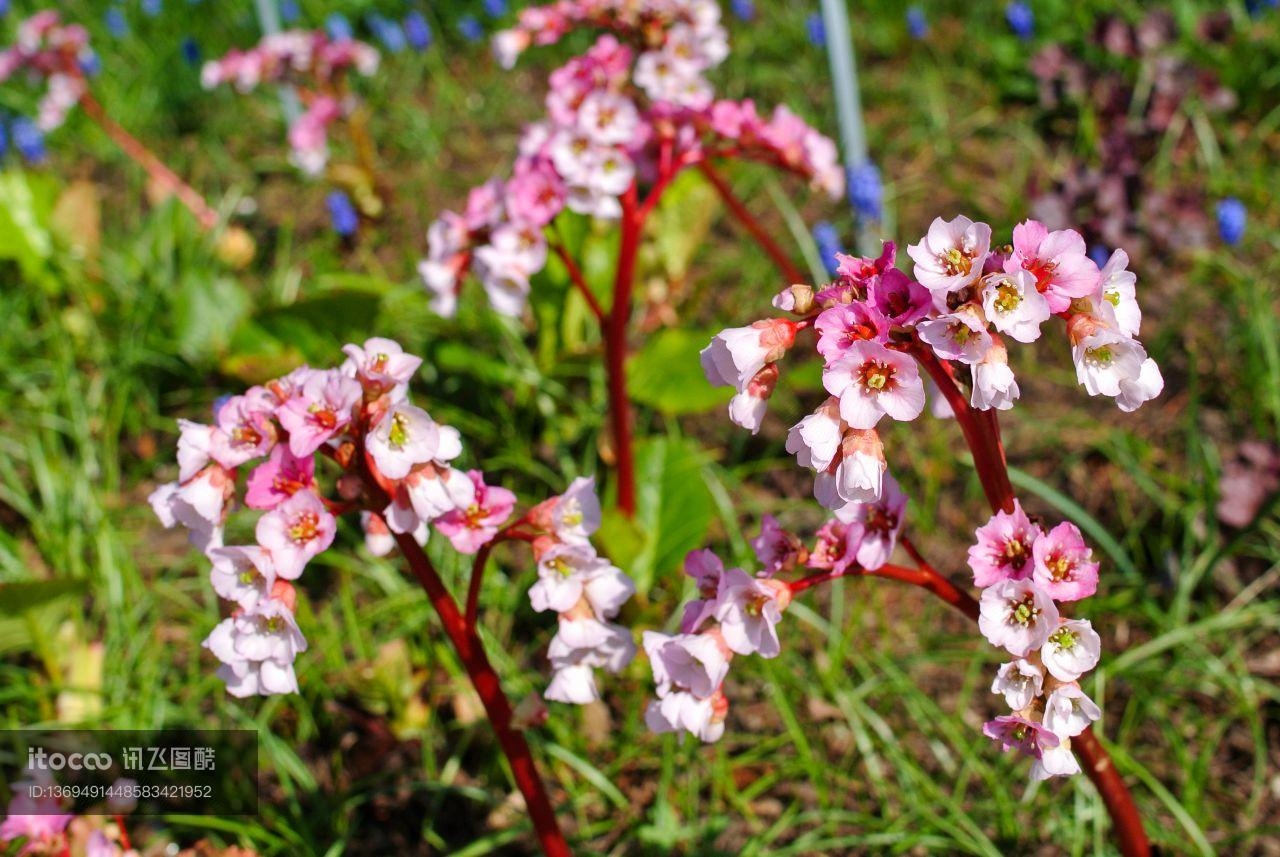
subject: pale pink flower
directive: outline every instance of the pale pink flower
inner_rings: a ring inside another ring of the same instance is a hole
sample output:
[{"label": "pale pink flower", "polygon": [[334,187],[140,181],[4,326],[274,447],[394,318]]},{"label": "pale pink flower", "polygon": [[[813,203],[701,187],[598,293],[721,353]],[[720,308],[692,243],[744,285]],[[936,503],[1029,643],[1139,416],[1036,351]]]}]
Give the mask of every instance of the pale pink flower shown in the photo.
[{"label": "pale pink flower", "polygon": [[1148,358],[1142,362],[1137,379],[1122,378],[1119,384],[1120,392],[1116,399],[1117,406],[1124,412],[1132,412],[1146,402],[1156,397],[1163,391],[1164,381],[1157,364],[1153,359]]},{"label": "pale pink flower", "polygon": [[210,455],[215,427],[179,419],[180,434],[177,446],[177,459],[179,466],[179,481],[184,482],[192,478],[209,463]]},{"label": "pale pink flower", "polygon": [[380,473],[389,479],[396,480],[403,479],[414,466],[431,462],[443,463],[461,454],[461,439],[456,429],[438,424],[423,410],[403,401],[392,406],[379,420],[371,432],[366,435],[366,450]]},{"label": "pale pink flower", "polygon": [[1076,365],[1079,382],[1091,396],[1103,395],[1118,398],[1122,393],[1122,384],[1139,382],[1148,360],[1146,352],[1139,342],[1117,331],[1097,326],[1091,333],[1080,338],[1073,346],[1073,358]]},{"label": "pale pink flower", "polygon": [[336,532],[336,520],[326,509],[320,497],[311,490],[301,490],[259,519],[255,530],[257,542],[271,553],[277,576],[285,580],[293,580],[299,577],[308,562],[331,545]]},{"label": "pale pink flower", "polygon": [[1046,750],[1056,747],[1062,742],[1058,737],[1040,724],[1015,715],[1004,715],[984,724],[983,730],[984,734],[1000,743],[1003,751],[1014,749],[1035,759],[1040,759]]},{"label": "pale pink flower", "polygon": [[1099,289],[1092,297],[1098,301],[1104,301],[1111,306],[1116,328],[1125,335],[1136,337],[1139,332],[1142,314],[1136,299],[1136,275],[1127,269],[1129,258],[1124,249],[1116,249],[1101,270]]},{"label": "pale pink flower", "polygon": [[983,359],[972,367],[973,386],[970,400],[972,407],[981,410],[1009,410],[1020,395],[1020,390],[1014,373],[1008,362],[1007,350],[999,339],[993,337],[992,342]]},{"label": "pale pink flower", "polygon": [[853,343],[842,357],[826,366],[823,373],[823,383],[828,392],[840,398],[840,417],[854,429],[872,429],[886,413],[895,420],[910,421],[922,412],[925,400],[924,391],[914,360],[907,355],[891,350],[876,342],[862,341]]},{"label": "pale pink flower", "polygon": [[916,329],[922,341],[931,346],[938,357],[944,360],[955,360],[972,365],[982,361],[991,347],[992,339],[986,328],[986,321],[972,304],[966,304],[952,313],[917,323]]},{"label": "pale pink flower", "polygon": [[436,528],[449,539],[456,550],[462,553],[473,554],[494,537],[502,523],[509,517],[516,502],[516,497],[512,492],[504,488],[486,485],[481,471],[473,470],[467,473],[474,487],[474,499],[465,509],[455,509],[434,520]]},{"label": "pale pink flower", "polygon": [[558,544],[547,550],[538,561],[538,581],[529,589],[529,597],[535,611],[554,610],[561,613],[569,612],[585,597],[597,618],[602,620],[616,615],[621,606],[635,591],[634,584],[627,575],[597,554],[589,545],[571,544]]},{"label": "pale pink flower", "polygon": [[569,619],[561,616],[558,632],[549,645],[548,656],[554,672],[552,680],[544,694],[546,699],[577,704],[585,704],[600,699],[591,669],[600,667],[616,674],[633,659],[636,649],[631,634],[626,628],[584,617]]},{"label": "pale pink flower", "polygon": [[715,336],[709,345],[700,352],[701,363],[708,381],[717,386],[732,386],[744,391],[749,381],[767,364],[779,360],[794,343],[796,324],[788,319],[771,319],[754,322],[750,327],[726,329]]},{"label": "pale pink flower", "polygon": [[977,223],[964,216],[958,216],[949,222],[936,217],[920,244],[908,245],[908,254],[915,263],[914,274],[916,279],[933,294],[937,309],[947,311],[946,296],[974,284],[982,273],[983,265],[990,248],[991,227],[984,223]]},{"label": "pale pink flower", "polygon": [[1041,658],[1047,670],[1059,681],[1068,682],[1075,681],[1082,675],[1095,667],[1100,659],[1101,640],[1088,620],[1061,620],[1061,624],[1051,630],[1040,651]]},{"label": "pale pink flower", "polygon": [[[849,504],[871,503],[879,500],[883,495],[885,474],[887,470],[882,444],[876,430],[846,429],[841,440],[839,457],[833,472],[819,473],[815,481],[815,495],[824,506],[842,517]],[[828,495],[832,489],[835,493],[835,499]],[[823,484],[830,478],[830,485]]]},{"label": "pale pink flower", "polygon": [[1012,234],[1013,253],[1005,264],[1006,272],[1012,273],[1020,269],[1029,271],[1035,279],[1037,290],[1044,295],[1052,312],[1057,313],[1067,310],[1074,298],[1087,297],[1099,287],[1100,273],[1096,264],[1088,257],[1084,240],[1078,232],[1069,229],[1050,232],[1038,221],[1028,220],[1015,227]]},{"label": "pale pink flower", "polygon": [[767,407],[767,403],[776,386],[779,375],[779,371],[775,362],[766,365],[750,379],[745,388],[737,393],[731,400],[729,406],[729,417],[734,424],[747,429],[754,435],[759,432]]},{"label": "pale pink flower", "polygon": [[385,338],[374,337],[366,340],[363,345],[348,344],[343,346],[343,352],[349,357],[340,367],[343,374],[355,377],[373,397],[407,386],[422,363],[422,358],[404,352],[402,347],[396,342]]},{"label": "pale pink flower", "polygon": [[562,542],[584,544],[599,527],[601,523],[601,511],[595,488],[594,477],[579,477],[572,482],[562,495],[555,500],[551,513],[553,535]]},{"label": "pale pink flower", "polygon": [[1005,579],[1020,580],[1030,577],[1034,568],[1033,546],[1042,535],[1040,528],[1032,523],[1023,510],[1019,501],[1014,499],[1014,512],[997,511],[988,522],[976,530],[977,543],[968,550],[969,564],[974,573],[974,585],[984,588]]},{"label": "pale pink flower", "polygon": [[1029,343],[1038,339],[1041,334],[1041,325],[1051,317],[1048,300],[1036,289],[1035,277],[1026,270],[1018,269],[1010,273],[1000,272],[986,275],[982,281],[982,306],[986,317],[997,330],[1022,343]]},{"label": "pale pink flower", "polygon": [[266,461],[256,467],[250,474],[246,484],[245,503],[249,508],[267,510],[274,508],[300,490],[315,488],[315,462],[313,456],[295,457],[287,445],[282,444],[275,447]]},{"label": "pale pink flower", "polygon": [[222,547],[211,549],[208,554],[212,563],[211,580],[213,588],[220,597],[236,603],[241,607],[251,610],[258,602],[269,598],[276,576],[271,555],[259,545]]},{"label": "pale pink flower", "polygon": [[785,582],[752,577],[740,569],[729,569],[721,576],[715,616],[721,624],[720,630],[726,644],[733,652],[744,655],[756,653],[766,658],[776,657],[780,650],[776,626],[791,597],[790,589]]},{"label": "pale pink flower", "polygon": [[[366,549],[374,556],[386,556],[395,548],[396,544],[394,534],[384,519],[367,511],[361,511],[361,522],[365,537]],[[412,533],[412,537],[420,546],[425,545],[428,540],[429,532],[426,522],[418,521],[416,529]]]},{"label": "pale pink flower", "polygon": [[750,543],[766,575],[772,575],[793,569],[804,559],[805,551],[799,539],[792,533],[782,528],[774,516],[766,514],[762,520],[761,533]]},{"label": "pale pink flower", "polygon": [[979,628],[992,645],[1004,648],[1016,657],[1026,657],[1028,653],[1042,647],[1058,625],[1059,615],[1054,601],[1030,580],[1017,580],[1005,579],[997,582],[983,590],[980,601]]},{"label": "pale pink flower", "polygon": [[395,532],[410,532],[416,528],[418,521],[432,522],[449,513],[466,510],[475,504],[477,491],[475,482],[465,471],[429,466],[412,471],[399,486],[392,504],[387,511],[387,522]]},{"label": "pale pink flower", "polygon": [[673,636],[653,631],[645,631],[642,635],[642,645],[650,661],[658,696],[662,697],[673,691],[686,691],[701,699],[708,699],[717,692],[727,675],[732,654],[714,634],[681,634]]},{"label": "pale pink flower", "polygon": [[1001,666],[991,686],[991,693],[1002,694],[1007,704],[1013,711],[1020,711],[1030,706],[1034,699],[1040,695],[1043,685],[1043,675],[1040,669],[1025,659],[1020,658]]},{"label": "pale pink flower", "polygon": [[1066,602],[1076,601],[1091,596],[1096,591],[1099,573],[1099,564],[1092,561],[1092,553],[1077,526],[1070,522],[1062,522],[1047,533],[1036,539],[1033,548],[1034,569],[1032,578],[1055,600]]},{"label": "pale pink flower", "polygon": [[298,457],[308,456],[344,429],[350,423],[355,407],[362,399],[362,389],[357,381],[337,371],[313,371],[304,382],[301,389],[276,410],[276,416],[283,428],[289,432],[289,444],[291,452]]},{"label": "pale pink flower", "polygon": [[1101,718],[1101,710],[1082,690],[1078,684],[1071,683],[1058,686],[1047,698],[1043,720],[1044,726],[1061,738],[1070,738],[1079,735],[1092,723]]},{"label": "pale pink flower", "polygon": [[800,466],[825,471],[834,461],[840,450],[845,426],[839,415],[839,400],[834,397],[828,399],[812,413],[804,418],[789,430],[785,447],[788,452],[794,454]]},{"label": "pale pink flower", "polygon": [[224,664],[217,673],[226,681],[228,692],[238,697],[260,694],[296,693],[298,689],[293,663],[298,653],[307,650],[307,643],[297,626],[292,611],[279,599],[259,600],[251,609],[241,611],[217,625],[202,644]]},{"label": "pale pink flower", "polygon": [[874,502],[858,503],[838,512],[836,516],[849,525],[850,530],[861,530],[861,536],[856,547],[855,559],[862,568],[873,571],[887,563],[892,554],[905,520],[904,513],[908,498],[891,475],[885,474],[882,496]]},{"label": "pale pink flower", "polygon": [[688,552],[684,562],[684,573],[694,579],[700,598],[689,601],[685,606],[682,617],[681,630],[685,633],[696,633],[704,622],[714,616],[718,603],[717,597],[724,572],[722,561],[713,551],[705,549]]},{"label": "pale pink flower", "polygon": [[209,438],[209,455],[226,468],[233,468],[250,460],[262,457],[271,450],[276,441],[276,433],[272,418],[274,404],[264,390],[257,388],[244,395],[234,396],[227,400],[217,412],[217,428]]},{"label": "pale pink flower", "polygon": [[659,699],[651,701],[645,711],[646,726],[656,734],[679,731],[685,731],[708,743],[718,741],[724,734],[724,718],[728,704],[722,693],[718,693],[710,698],[701,699],[689,692],[673,691]]},{"label": "pale pink flower", "polygon": [[1035,760],[1031,767],[1031,777],[1033,781],[1041,781],[1056,776],[1071,776],[1081,771],[1078,761],[1065,741],[1056,746],[1044,748],[1041,757]]}]

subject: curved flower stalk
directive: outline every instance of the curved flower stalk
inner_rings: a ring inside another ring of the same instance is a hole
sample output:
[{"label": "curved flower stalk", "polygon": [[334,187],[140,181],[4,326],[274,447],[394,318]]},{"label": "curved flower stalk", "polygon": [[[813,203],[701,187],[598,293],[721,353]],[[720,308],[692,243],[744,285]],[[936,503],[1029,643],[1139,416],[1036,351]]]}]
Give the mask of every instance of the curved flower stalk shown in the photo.
[{"label": "curved flower stalk", "polygon": [[[810,548],[769,519],[755,547],[766,577],[801,565],[818,571],[784,585],[791,596],[810,586],[849,574],[889,577],[926,588],[976,621],[987,640],[1014,658],[999,669],[991,687],[1012,711],[985,724],[984,734],[1033,758],[1033,779],[1086,771],[1110,810],[1123,853],[1144,856],[1150,849],[1132,798],[1090,726],[1101,714],[1078,683],[1100,660],[1100,638],[1089,621],[1070,617],[1068,606],[1094,593],[1100,570],[1077,527],[1067,521],[1047,529],[1023,512],[1010,483],[995,413],[1011,408],[1020,393],[1004,341],[1033,342],[1046,322],[1057,317],[1065,328],[1079,382],[1090,395],[1113,397],[1121,410],[1131,411],[1162,392],[1161,372],[1136,338],[1142,319],[1126,254],[1118,249],[1101,268],[1087,257],[1082,237],[1073,230],[1052,231],[1030,219],[1014,228],[1010,245],[993,246],[990,226],[961,217],[935,220],[922,241],[907,248],[914,265],[912,278],[894,267],[896,248],[889,242],[877,260],[840,255],[836,280],[822,286],[794,285],[775,296],[773,305],[787,315],[720,332],[702,354],[707,380],[738,390],[728,410],[731,421],[757,432],[780,374],[780,362],[802,333],[810,333],[823,363],[823,383],[829,397],[790,429],[786,446],[801,466],[815,471],[814,496],[833,515]],[[934,413],[958,420],[994,516],[978,530],[968,561],[981,596],[977,601],[934,570],[905,538],[901,540],[916,569],[888,563],[903,524],[906,500],[889,471],[877,427],[884,417],[911,422],[926,409],[926,376],[935,394]],[[702,599],[716,599],[699,614],[720,616],[725,595],[709,586]],[[661,665],[654,667],[661,695],[667,673]]]},{"label": "curved flower stalk", "polygon": [[[455,461],[464,453],[460,434],[410,402],[408,384],[422,362],[390,340],[376,338],[343,348],[348,358],[339,367],[323,370],[304,367],[222,402],[211,426],[180,420],[179,479],[156,489],[149,500],[165,527],[181,525],[212,564],[211,584],[219,596],[231,603],[231,615],[215,627],[203,644],[222,663],[218,671],[235,697],[298,692],[295,659],[308,645],[295,617],[296,581],[314,558],[334,545],[338,516],[359,512],[369,550],[381,555],[398,546],[429,596],[493,723],[547,853],[568,854],[526,743],[513,724],[514,713],[485,654],[476,630],[482,577],[491,549],[505,540],[531,544],[540,579],[528,593],[535,609],[558,613],[558,631],[548,650],[553,673],[546,698],[579,705],[599,698],[594,675],[599,668],[616,673],[632,659],[636,649],[629,630],[610,622],[635,589],[627,575],[597,555],[589,539],[601,522],[592,479],[577,479],[564,494],[544,501],[511,522],[517,497],[476,470],[459,470]],[[421,546],[433,530],[474,561],[464,612],[447,590]],[[225,522],[243,507],[258,513],[252,544],[224,545]]]},{"label": "curved flower stalk", "polygon": [[[453,315],[466,273],[478,278],[495,312],[520,317],[527,303],[531,279],[555,252],[601,327],[610,387],[610,415],[618,464],[618,503],[625,512],[634,512],[635,497],[629,404],[624,375],[637,253],[644,224],[673,179],[685,169],[699,168],[790,281],[801,279],[798,269],[736,197],[714,165],[730,159],[754,160],[797,175],[835,199],[842,195],[845,181],[834,144],[781,105],[765,118],[751,101],[717,100],[706,74],[726,58],[728,47],[717,4],[708,0],[673,0],[655,3],[578,0],[522,9],[516,27],[496,34],[493,45],[500,62],[509,68],[530,44],[550,45],[577,28],[605,29],[591,48],[550,75],[546,118],[525,128],[510,179],[494,179],[472,191],[463,213],[445,212],[429,229],[427,258],[418,266],[435,312]],[[611,303],[603,306],[560,238],[556,220],[566,211],[616,222],[621,233]]]},{"label": "curved flower stalk", "polygon": [[350,127],[362,167],[371,179],[374,174],[372,144],[365,130],[361,102],[348,91],[347,78],[351,71],[367,77],[376,73],[379,63],[379,52],[371,46],[350,38],[332,39],[323,31],[291,30],[268,34],[255,46],[245,51],[233,50],[219,59],[207,62],[202,69],[201,82],[207,90],[228,83],[240,92],[249,92],[264,83],[291,85],[298,93],[306,109],[293,122],[288,132],[292,163],[308,175],[315,176],[323,172],[329,159],[328,134],[331,125],[344,118]]},{"label": "curved flower stalk", "polygon": [[78,24],[65,24],[56,10],[48,9],[36,13],[19,25],[16,43],[0,52],[0,84],[7,83],[21,71],[34,81],[44,81],[46,89],[39,105],[36,123],[40,130],[47,132],[62,126],[71,108],[78,104],[127,155],[145,170],[158,187],[175,195],[195,216],[205,230],[212,230],[220,218],[202,196],[179,177],[152,152],[111,118],[93,95],[88,84],[88,77],[97,64],[96,56],[90,46],[87,31]]}]

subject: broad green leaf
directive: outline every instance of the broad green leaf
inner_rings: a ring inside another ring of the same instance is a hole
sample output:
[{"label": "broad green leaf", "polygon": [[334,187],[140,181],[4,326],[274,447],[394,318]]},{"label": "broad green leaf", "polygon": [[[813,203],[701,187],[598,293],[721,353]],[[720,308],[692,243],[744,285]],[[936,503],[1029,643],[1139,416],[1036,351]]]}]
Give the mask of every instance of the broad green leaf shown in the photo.
[{"label": "broad green leaf", "polygon": [[634,401],[647,405],[669,415],[705,412],[725,405],[734,394],[731,389],[714,387],[705,379],[698,353],[705,348],[717,331],[707,330],[664,329],[651,336],[629,362],[627,369],[629,391]]},{"label": "broad green leaf", "polygon": [[702,477],[702,470],[707,460],[706,453],[692,441],[673,437],[659,437],[644,442],[636,447],[637,501],[636,522],[645,535],[644,545],[630,568],[640,593],[647,593],[658,575],[678,574],[685,554],[703,543],[715,511],[714,500]]},{"label": "broad green leaf", "polygon": [[82,597],[87,589],[87,582],[83,580],[63,579],[32,581],[0,585],[0,616],[16,616],[35,608],[45,606],[63,598]]},{"label": "broad green leaf", "polygon": [[660,204],[649,222],[647,231],[660,263],[668,276],[677,282],[685,277],[690,263],[698,248],[702,246],[720,207],[717,193],[697,170],[685,170],[665,191]]},{"label": "broad green leaf", "polygon": [[224,353],[232,341],[234,332],[251,309],[251,299],[243,287],[232,278],[210,276],[208,271],[193,271],[180,279],[174,301],[174,321],[179,353],[191,362],[200,362]]},{"label": "broad green leaf", "polygon": [[50,177],[37,176],[11,169],[0,173],[0,259],[10,259],[16,262],[26,276],[39,279],[53,248],[53,241],[48,225],[57,189],[57,183]]}]

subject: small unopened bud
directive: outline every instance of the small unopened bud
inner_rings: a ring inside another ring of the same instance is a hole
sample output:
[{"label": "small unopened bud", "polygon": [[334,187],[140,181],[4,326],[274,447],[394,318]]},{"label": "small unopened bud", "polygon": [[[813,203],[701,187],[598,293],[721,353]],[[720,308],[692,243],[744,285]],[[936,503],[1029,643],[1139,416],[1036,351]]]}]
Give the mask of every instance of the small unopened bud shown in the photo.
[{"label": "small unopened bud", "polygon": [[336,485],[339,496],[348,501],[353,501],[359,498],[363,491],[363,483],[359,476],[347,472],[338,478]]},{"label": "small unopened bud", "polygon": [[805,315],[812,309],[814,301],[814,287],[804,284],[794,284],[776,295],[772,301],[772,305],[779,310]]}]

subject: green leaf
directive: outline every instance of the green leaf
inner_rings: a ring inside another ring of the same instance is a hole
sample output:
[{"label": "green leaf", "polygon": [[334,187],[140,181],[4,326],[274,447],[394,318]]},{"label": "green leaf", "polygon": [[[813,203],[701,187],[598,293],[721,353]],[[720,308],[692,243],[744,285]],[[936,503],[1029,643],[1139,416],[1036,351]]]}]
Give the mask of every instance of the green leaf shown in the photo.
[{"label": "green leaf", "polygon": [[57,579],[51,580],[22,582],[6,584],[0,587],[0,615],[12,616],[21,614],[35,608],[45,606],[60,599],[71,597],[82,597],[88,588],[85,580]]},{"label": "green leaf", "polygon": [[231,278],[207,276],[207,272],[194,271],[180,279],[174,301],[174,319],[179,353],[189,361],[200,362],[224,353],[232,341],[233,333],[251,309],[251,299],[243,287]]},{"label": "green leaf", "polygon": [[685,170],[664,192],[659,206],[650,219],[647,230],[658,259],[666,273],[676,281],[684,279],[694,254],[704,243],[720,207],[717,193],[697,170]]},{"label": "green leaf", "polygon": [[702,477],[702,470],[708,460],[706,453],[692,441],[671,437],[652,439],[636,447],[637,509],[635,520],[646,538],[630,570],[640,593],[647,594],[658,575],[678,575],[685,554],[703,544],[715,510],[714,500]]},{"label": "green leaf", "polygon": [[52,236],[48,228],[58,184],[52,178],[30,175],[20,170],[6,170],[0,174],[0,259],[10,259],[16,262],[25,275],[33,279],[39,279],[53,250]]},{"label": "green leaf", "polygon": [[650,337],[629,362],[627,367],[628,387],[634,401],[654,408],[667,415],[676,415],[706,412],[725,405],[734,393],[731,389],[714,387],[707,382],[701,367],[699,351],[707,346],[717,331],[705,330],[664,329]]}]

